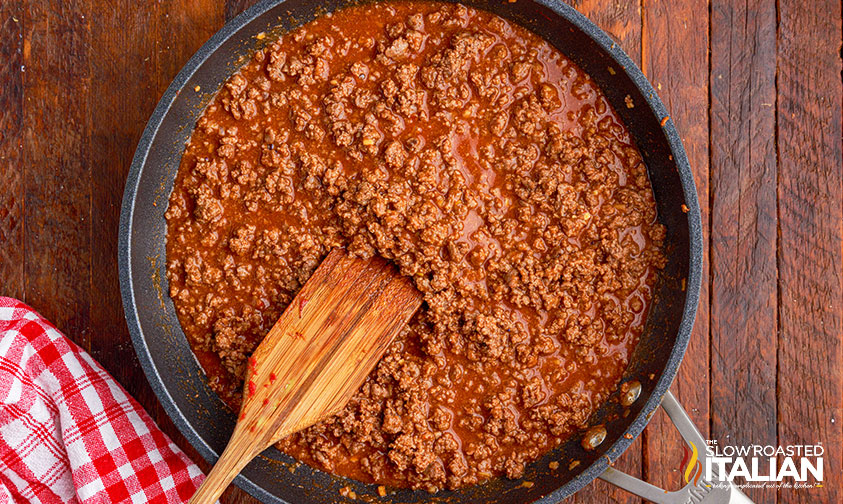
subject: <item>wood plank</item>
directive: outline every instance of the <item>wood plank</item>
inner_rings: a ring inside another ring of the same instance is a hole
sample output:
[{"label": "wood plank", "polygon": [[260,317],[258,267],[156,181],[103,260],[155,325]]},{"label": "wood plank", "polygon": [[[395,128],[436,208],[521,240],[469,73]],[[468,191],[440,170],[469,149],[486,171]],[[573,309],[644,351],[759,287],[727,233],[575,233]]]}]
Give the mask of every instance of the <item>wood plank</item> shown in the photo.
[{"label": "wood plank", "polygon": [[24,159],[20,143],[23,113],[23,7],[20,1],[0,3],[0,30],[4,35],[0,40],[0,185],[3,189],[0,193],[0,295],[24,298],[24,238],[23,199]]},{"label": "wood plank", "polygon": [[91,296],[96,302],[92,304],[90,318],[92,334],[91,355],[107,368],[119,382],[129,387],[144,375],[132,348],[123,313],[119,287],[117,260],[117,247],[120,209],[126,177],[137,142],[156,101],[156,70],[149,56],[153,53],[158,27],[155,11],[156,2],[149,0],[135,4],[133,8],[109,9],[113,2],[104,0],[89,0],[87,9],[91,16],[108,11],[109,15],[97,16],[97,21],[91,25],[91,43],[92,51],[90,65],[91,81],[90,94],[99,98],[91,101],[88,113],[91,126],[89,158],[92,171],[92,192],[91,217],[92,235],[91,258],[92,271]]},{"label": "wood plank", "polygon": [[778,501],[784,503],[807,502],[843,502],[843,489],[838,478],[843,472],[843,413],[840,406],[843,393],[843,343],[843,207],[843,154],[841,150],[841,97],[841,4],[833,0],[802,1],[779,0],[777,100],[779,235],[778,266],[779,270],[778,421],[778,443],[783,444],[822,443],[824,447],[825,485],[819,490],[779,490]]},{"label": "wood plank", "polygon": [[192,54],[222,23],[219,8],[213,3],[184,2],[164,5],[152,0],[146,0],[141,4],[125,2],[122,8],[114,9],[111,1],[89,0],[88,15],[98,20],[91,27],[91,96],[98,97],[90,103],[89,116],[91,126],[90,161],[92,168],[92,273],[91,296],[98,301],[91,306],[91,353],[146,409],[164,432],[207,472],[209,467],[178,431],[161,406],[145,378],[133,350],[123,315],[116,261],[120,206],[126,177],[140,135],[160,96],[176,73]]},{"label": "wood plank", "polygon": [[91,172],[87,159],[89,128],[87,114],[89,77],[88,70],[89,26],[83,9],[77,4],[55,0],[43,2],[33,0],[28,2],[23,16],[24,36],[23,62],[25,66],[24,89],[26,104],[23,120],[23,150],[27,155],[26,163],[24,219],[27,224],[24,233],[26,286],[24,294],[27,302],[83,347],[89,349],[90,228]]},{"label": "wood plank", "polygon": [[564,0],[581,12],[613,38],[639,67],[641,63],[641,31],[642,27],[641,6],[638,2],[607,2],[603,0]]},{"label": "wood plank", "polygon": [[[703,435],[707,437],[709,430],[709,274],[708,266],[709,211],[708,50],[708,3],[703,0],[644,0],[642,4],[642,68],[664,102],[684,144],[696,181],[702,214],[704,253],[701,295],[696,321],[690,344],[677,377],[671,389],[683,405]],[[653,419],[644,433],[644,476],[646,481],[664,488],[675,489],[680,487],[680,465],[683,452],[680,438],[666,416],[660,412]]]},{"label": "wood plank", "polygon": [[187,61],[211,36],[224,25],[224,3],[213,0],[177,0],[158,5],[158,17],[160,24],[160,36],[156,41],[156,57],[158,72],[159,97]]},{"label": "wood plank", "polygon": [[[151,0],[114,10],[108,1],[90,0],[86,6],[90,18],[98,20],[91,27],[90,95],[98,98],[90,101],[89,120],[91,127],[89,158],[92,169],[91,240],[90,256],[92,268],[91,299],[95,300],[90,310],[91,353],[127,390],[148,412],[162,430],[196,462],[202,459],[178,431],[163,409],[145,377],[132,346],[122,309],[117,264],[117,242],[120,207],[127,173],[140,135],[160,95],[156,51],[160,40],[158,2]],[[109,12],[108,16],[97,16],[102,12]]]},{"label": "wood plank", "polygon": [[225,20],[226,22],[232,19],[245,10],[255,4],[259,0],[225,0]]},{"label": "wood plank", "polygon": [[[151,87],[150,99],[141,102],[146,110],[141,119],[135,126],[134,137],[139,138],[152,110],[166,89],[187,61],[223,24],[223,5],[213,0],[177,0],[169,3],[153,2],[154,6],[153,16],[157,21],[156,33],[150,34],[149,45],[142,50],[148,51],[146,58],[149,58]],[[174,427],[149,387],[145,385],[138,395],[139,402],[149,409],[157,421],[167,427],[165,430],[190,457],[206,472],[209,467]],[[141,23],[136,29],[140,31],[145,28]]]},{"label": "wood plank", "polygon": [[[613,38],[638,66],[641,62],[641,11],[637,2],[607,2],[600,0],[565,0],[585,15]],[[571,497],[570,502],[587,504],[596,503],[626,503],[631,504],[641,502],[637,497],[604,481],[597,479]],[[637,477],[642,476],[642,444],[639,438],[626,451],[615,463],[614,467]]]},{"label": "wood plank", "polygon": [[[714,0],[711,5],[711,177],[710,201],[711,219],[711,436],[722,445],[776,444],[776,351],[777,339],[776,298],[777,288],[776,237],[777,214],[776,201],[775,106],[776,4],[762,0]],[[756,502],[776,502],[776,489],[747,489],[746,494]]]}]

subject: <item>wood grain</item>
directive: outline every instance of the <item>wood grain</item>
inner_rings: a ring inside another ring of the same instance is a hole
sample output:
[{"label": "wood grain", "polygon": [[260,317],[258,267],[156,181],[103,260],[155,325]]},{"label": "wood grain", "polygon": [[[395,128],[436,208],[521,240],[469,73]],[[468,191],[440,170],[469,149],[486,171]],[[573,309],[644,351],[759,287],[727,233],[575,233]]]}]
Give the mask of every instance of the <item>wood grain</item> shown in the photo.
[{"label": "wood grain", "polygon": [[89,125],[87,111],[89,97],[89,21],[82,6],[75,3],[53,0],[27,2],[23,17],[24,32],[23,49],[25,107],[23,116],[22,147],[27,157],[27,169],[24,186],[24,247],[26,252],[24,297],[28,303],[68,334],[85,349],[90,349],[90,329],[91,171],[89,161]]},{"label": "wood grain", "polygon": [[217,31],[224,25],[224,4],[216,0],[179,0],[158,5],[159,36],[155,43],[154,56],[159,77],[157,82],[159,95],[163,93],[172,80],[192,55]]},{"label": "wood grain", "polygon": [[150,413],[162,429],[206,471],[210,468],[181,435],[166,414],[145,379],[133,349],[123,316],[116,261],[120,206],[125,178],[143,128],[158,100],[176,73],[192,54],[223,22],[218,2],[179,1],[163,3],[152,0],[137,2],[122,1],[116,9],[113,2],[89,0],[86,8],[88,16],[98,19],[91,26],[90,95],[97,98],[89,102],[91,184],[93,196],[90,209],[92,244],[89,250],[91,261],[91,299],[90,318],[92,355],[104,365]]},{"label": "wood grain", "polygon": [[[762,0],[716,0],[711,3],[711,181],[710,198],[711,222],[711,436],[723,445],[776,444],[776,348],[777,344],[776,289],[777,276],[776,241],[775,62],[776,58],[775,4]],[[773,503],[776,499],[776,489],[749,489],[745,492],[756,502]]]},{"label": "wood grain", "polygon": [[[123,316],[117,269],[117,240],[122,193],[119,189],[124,184],[141,129],[155,104],[157,97],[156,80],[157,72],[150,58],[158,35],[153,0],[137,3],[135,9],[119,9],[91,24],[91,47],[97,48],[99,53],[114,55],[108,58],[93,54],[90,60],[91,94],[104,98],[91,101],[89,106],[91,185],[92,189],[91,218],[92,236],[96,246],[91,246],[91,298],[96,301],[91,304],[90,320],[92,331],[91,353],[94,358],[102,361],[115,354],[126,355],[126,364],[112,371],[117,381],[128,382],[140,369],[129,340],[126,324],[118,325]],[[90,0],[89,13],[106,12],[112,2],[103,0]],[[113,88],[132,89],[131,93],[114,93]]]},{"label": "wood grain", "polygon": [[[223,5],[218,0],[173,0],[166,2],[150,1],[141,7],[149,17],[148,22],[139,17],[126,18],[130,28],[140,40],[123,38],[120,43],[123,61],[131,61],[140,68],[136,78],[127,77],[125,98],[129,101],[126,106],[141,108],[130,127],[133,134],[131,150],[132,154],[149,116],[159,99],[178,72],[192,55],[223,25]],[[137,390],[136,394],[140,403],[149,410],[154,411],[153,416],[165,432],[207,473],[210,467],[177,430],[146,382],[136,379],[143,374],[139,367],[130,373],[137,378],[128,380]],[[224,496],[230,502],[259,502],[249,497],[241,501],[238,496],[247,495],[238,488]],[[119,10],[126,11],[134,8],[132,2],[125,0]],[[120,189],[115,191],[122,198],[122,183]],[[114,91],[107,92],[109,96],[115,95]],[[108,51],[103,51],[102,55],[109,55]],[[125,170],[129,165],[121,165]],[[113,37],[122,37],[117,33]]]},{"label": "wood grain", "polygon": [[779,233],[778,259],[779,277],[778,412],[778,437],[781,444],[822,444],[826,448],[824,489],[779,492],[778,501],[784,503],[806,502],[820,499],[824,502],[843,502],[843,485],[840,480],[843,469],[843,418],[841,414],[843,346],[843,228],[843,153],[841,149],[841,34],[841,4],[835,1],[802,2],[797,0],[779,0],[779,12],[777,68],[778,98],[777,106]]},{"label": "wood grain", "polygon": [[232,19],[242,12],[256,3],[257,3],[257,0],[225,0],[225,20],[228,21]]},{"label": "wood grain", "polygon": [[[700,194],[707,250],[702,299],[691,346],[673,388],[705,434],[759,442],[770,439],[771,414],[775,415],[777,443],[822,442],[826,450],[826,490],[779,492],[778,502],[843,502],[840,483],[833,479],[843,471],[841,420],[843,304],[841,289],[843,194],[841,167],[840,3],[831,1],[712,0],[711,5],[699,0],[651,0],[635,1],[569,0],[606,31],[643,67],[668,107],[688,151]],[[0,291],[28,301],[95,356],[145,406],[162,429],[205,470],[209,468],[179,434],[153,394],[135,358],[122,314],[115,261],[119,205],[130,157],[152,108],[179,69],[209,36],[255,0],[81,1],[6,0],[0,3]],[[638,441],[615,466],[667,487],[678,487],[681,444],[660,413]],[[599,481],[579,493],[571,502],[639,502]],[[233,487],[222,497],[223,504],[259,502]],[[770,229],[778,229],[772,266]],[[772,91],[772,113],[765,104]]]},{"label": "wood grain", "polygon": [[20,146],[23,114],[23,5],[18,1],[0,3],[0,33],[6,34],[0,38],[0,187],[5,188],[0,193],[0,264],[0,295],[24,298],[24,268],[25,262],[23,205],[24,161]]},{"label": "wood grain", "polygon": [[[291,433],[305,428],[340,412],[363,383],[387,348],[421,305],[422,296],[409,278],[400,275],[395,267],[378,256],[367,260],[351,257],[342,249],[335,249],[325,258],[252,355],[246,381],[241,412],[247,420],[258,417],[272,421],[275,425],[264,432],[267,445],[278,442]],[[264,384],[266,389],[251,390],[253,385]],[[273,375],[281,383],[272,388]]]},{"label": "wood grain", "polygon": [[641,64],[641,37],[642,21],[641,4],[637,2],[608,2],[604,0],[566,0],[566,2],[588,17],[592,21],[613,38],[639,67]]},{"label": "wood grain", "polygon": [[[680,2],[665,0],[645,0],[642,5],[642,68],[664,102],[684,144],[696,181],[702,216],[703,242],[709,243],[709,151],[708,110],[708,5],[704,0],[688,0]],[[695,326],[683,364],[671,389],[686,409],[704,437],[708,435],[709,413],[709,260],[708,250],[704,247],[704,261],[700,299]],[[660,410],[644,433],[644,477],[649,482],[672,490],[680,487],[679,468],[683,453],[681,439],[664,414]]]},{"label": "wood grain", "polygon": [[[144,374],[134,352],[124,319],[120,294],[117,264],[117,239],[123,188],[134,151],[144,126],[163,90],[160,82],[165,80],[158,66],[156,51],[160,38],[159,2],[148,0],[141,2],[124,2],[121,8],[113,9],[113,2],[91,0],[86,4],[87,17],[93,17],[102,12],[111,12],[109,16],[99,16],[90,28],[90,95],[97,98],[89,101],[88,111],[92,201],[90,206],[91,244],[88,253],[91,259],[90,308],[90,351],[155,419],[160,428],[195,460],[201,459],[172,424],[146,381],[137,379]],[[176,53],[169,55],[186,61],[189,55]],[[172,8],[180,8],[177,2]]]}]

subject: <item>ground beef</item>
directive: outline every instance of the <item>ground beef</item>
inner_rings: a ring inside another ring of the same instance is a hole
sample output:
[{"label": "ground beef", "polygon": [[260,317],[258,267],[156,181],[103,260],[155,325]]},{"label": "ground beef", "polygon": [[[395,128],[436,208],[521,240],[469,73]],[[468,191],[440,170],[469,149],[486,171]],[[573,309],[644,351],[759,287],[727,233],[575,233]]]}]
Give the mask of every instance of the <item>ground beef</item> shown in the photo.
[{"label": "ground beef", "polygon": [[579,429],[616,387],[642,329],[657,271],[665,262],[660,250],[665,233],[657,218],[646,168],[627,131],[592,80],[552,46],[531,33],[496,16],[459,5],[424,2],[388,2],[348,8],[305,25],[264,48],[224,85],[202,115],[184,154],[168,208],[167,276],[182,328],[209,377],[210,384],[233,409],[239,405],[246,360],[327,253],[338,246],[361,258],[377,254],[395,263],[424,295],[424,304],[344,410],[336,416],[282,441],[279,448],[320,469],[370,482],[434,490],[473,484],[494,476],[519,477],[529,463]]}]

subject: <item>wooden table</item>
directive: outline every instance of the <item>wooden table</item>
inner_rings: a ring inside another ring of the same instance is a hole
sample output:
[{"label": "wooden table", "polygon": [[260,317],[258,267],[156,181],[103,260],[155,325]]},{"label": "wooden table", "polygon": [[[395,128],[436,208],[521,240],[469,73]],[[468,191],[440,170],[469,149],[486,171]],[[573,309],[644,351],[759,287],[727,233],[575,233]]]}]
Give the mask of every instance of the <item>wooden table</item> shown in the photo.
[{"label": "wooden table", "polygon": [[[729,443],[824,443],[826,488],[809,491],[749,491],[756,502],[842,502],[843,354],[843,161],[841,157],[841,3],[837,0],[634,0],[573,0],[574,5],[612,35],[642,68],[668,107],[685,144],[696,178],[703,214],[706,259],[700,308],[691,344],[673,389],[705,435]],[[79,1],[1,0],[0,5],[0,294],[18,297],[33,306],[100,361],[133,394],[180,447],[207,468],[162,411],[134,356],[121,307],[117,268],[118,217],[127,170],[142,129],[161,94],[183,64],[224,23],[251,4],[251,0]],[[679,487],[680,443],[661,412],[616,466],[669,489]],[[570,502],[635,502],[639,500],[598,480],[576,495]],[[222,502],[257,502],[242,491],[231,488]]]}]

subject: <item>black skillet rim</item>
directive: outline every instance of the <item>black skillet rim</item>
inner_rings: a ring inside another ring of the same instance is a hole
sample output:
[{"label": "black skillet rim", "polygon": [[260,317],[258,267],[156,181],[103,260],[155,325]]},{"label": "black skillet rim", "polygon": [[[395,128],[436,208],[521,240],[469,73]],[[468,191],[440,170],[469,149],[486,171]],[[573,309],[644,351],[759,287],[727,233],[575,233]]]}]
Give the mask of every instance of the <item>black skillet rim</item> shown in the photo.
[{"label": "black skillet rim", "polygon": [[[262,0],[227,23],[194,54],[180,71],[162,96],[147,124],[139,141],[127,178],[121,210],[118,249],[118,262],[120,286],[124,310],[131,338],[143,370],[152,388],[165,411],[188,441],[208,462],[217,457],[185,418],[164,386],[146,345],[137,313],[131,275],[131,245],[130,240],[134,207],[139,180],[153,140],[165,116],[176,97],[200,65],[228,39],[254,19],[285,0]],[[674,379],[689,343],[699,301],[703,255],[700,210],[693,174],[680,138],[672,120],[668,119],[663,128],[679,174],[688,211],[690,250],[685,306],[674,345],[660,378],[642,409],[626,429],[626,435],[619,437],[606,451],[615,458],[601,457],[574,478],[566,482],[554,491],[535,501],[535,504],[554,504],[579,490],[596,478],[629,447],[643,431]],[[660,118],[669,117],[666,108],[640,69],[610,37],[587,18],[569,5],[553,0],[530,0],[549,9],[570,22],[596,42],[605,53],[609,55],[630,78],[646,100],[651,112]],[[274,496],[241,474],[234,482],[256,498],[276,500]]]}]

